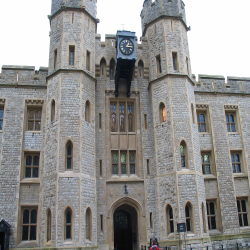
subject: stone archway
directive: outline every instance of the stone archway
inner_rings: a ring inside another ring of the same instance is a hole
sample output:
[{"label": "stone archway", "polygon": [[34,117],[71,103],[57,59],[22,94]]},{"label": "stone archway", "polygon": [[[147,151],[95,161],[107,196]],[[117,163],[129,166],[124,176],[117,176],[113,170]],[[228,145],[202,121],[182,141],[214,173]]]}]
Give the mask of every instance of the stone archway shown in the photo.
[{"label": "stone archway", "polygon": [[[112,204],[108,213],[107,229],[107,244],[109,245],[109,249],[126,250],[139,250],[139,245],[145,245],[147,237],[146,238],[147,233],[146,228],[146,220],[145,215],[141,206],[136,200],[129,198],[123,198],[116,201]],[[127,225],[125,225],[124,228],[118,226],[120,222],[124,223],[123,219]],[[127,242],[125,245],[121,238],[122,233]]]}]

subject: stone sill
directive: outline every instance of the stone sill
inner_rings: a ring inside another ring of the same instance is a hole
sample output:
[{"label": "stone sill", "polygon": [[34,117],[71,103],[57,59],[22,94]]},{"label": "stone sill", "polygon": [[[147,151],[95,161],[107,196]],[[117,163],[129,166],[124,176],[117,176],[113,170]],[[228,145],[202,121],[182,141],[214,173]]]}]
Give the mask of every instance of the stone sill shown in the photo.
[{"label": "stone sill", "polygon": [[244,173],[233,173],[233,177],[236,178],[247,178],[248,176]]},{"label": "stone sill", "polygon": [[38,178],[25,178],[19,183],[24,184],[30,184],[35,183],[36,184],[40,184],[40,179]]},{"label": "stone sill", "polygon": [[67,240],[63,242],[63,245],[73,245],[74,244],[72,240],[68,240],[67,242]]},{"label": "stone sill", "polygon": [[201,135],[202,136],[207,135],[211,135],[211,133],[207,132],[198,132],[200,136]]},{"label": "stone sill", "polygon": [[25,133],[40,133],[41,135],[42,131],[25,131]]},{"label": "stone sill", "polygon": [[228,132],[229,137],[231,135],[240,135],[240,133],[238,132]]},{"label": "stone sill", "polygon": [[144,180],[136,176],[128,177],[130,176],[121,176],[121,177],[117,175],[118,176],[113,176],[105,182],[110,183],[125,182],[144,182]]},{"label": "stone sill", "polygon": [[247,227],[240,227],[240,232],[250,231],[248,230],[250,230],[250,226],[245,226]]},{"label": "stone sill", "polygon": [[218,178],[216,176],[212,174],[207,174],[209,175],[203,175],[205,181],[206,180],[215,180]]},{"label": "stone sill", "polygon": [[209,236],[219,235],[223,235],[222,234],[219,230],[215,229],[211,230],[209,230]]}]

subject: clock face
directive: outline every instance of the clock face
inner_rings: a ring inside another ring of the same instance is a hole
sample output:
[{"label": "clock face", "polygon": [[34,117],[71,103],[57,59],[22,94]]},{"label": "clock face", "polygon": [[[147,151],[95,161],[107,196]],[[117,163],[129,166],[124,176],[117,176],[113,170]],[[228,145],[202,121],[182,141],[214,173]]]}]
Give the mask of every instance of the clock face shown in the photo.
[{"label": "clock face", "polygon": [[133,50],[134,50],[134,46],[132,42],[130,41],[132,40],[127,39],[123,39],[120,43],[120,49],[121,51],[124,55],[128,55],[132,54]]}]

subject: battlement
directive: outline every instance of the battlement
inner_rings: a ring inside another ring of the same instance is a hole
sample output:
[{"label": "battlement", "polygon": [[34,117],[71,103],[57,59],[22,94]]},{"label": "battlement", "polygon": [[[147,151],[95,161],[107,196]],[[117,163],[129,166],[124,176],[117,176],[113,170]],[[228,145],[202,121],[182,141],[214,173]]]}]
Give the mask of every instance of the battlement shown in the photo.
[{"label": "battlement", "polygon": [[142,12],[141,10],[141,16],[142,34],[144,34],[147,25],[148,25],[152,22],[160,17],[165,16],[180,18],[186,23],[185,5],[183,1],[181,0],[170,0],[172,1],[166,0],[154,0],[156,1],[148,0],[144,0]]},{"label": "battlement", "polygon": [[[250,78],[242,77],[228,76],[226,82],[224,76],[216,75],[198,75],[198,80],[195,85],[195,92],[205,92],[212,93],[239,94],[250,94]],[[195,76],[193,76],[194,82],[195,80]]]},{"label": "battlement", "polygon": [[46,67],[40,67],[39,70],[35,70],[35,66],[27,66],[7,65],[3,65],[2,67],[2,71],[0,75],[0,85],[16,85],[14,86],[21,85],[46,85],[46,78],[48,75],[48,68]]}]

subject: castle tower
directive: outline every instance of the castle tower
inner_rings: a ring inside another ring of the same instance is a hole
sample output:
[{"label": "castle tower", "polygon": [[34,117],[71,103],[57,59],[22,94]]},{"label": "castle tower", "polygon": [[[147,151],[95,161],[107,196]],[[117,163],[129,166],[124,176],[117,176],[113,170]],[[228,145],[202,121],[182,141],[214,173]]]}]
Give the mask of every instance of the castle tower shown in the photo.
[{"label": "castle tower", "polygon": [[[201,165],[199,143],[195,112],[194,84],[191,78],[191,72],[187,33],[189,29],[186,24],[185,11],[185,4],[180,0],[156,0],[153,2],[150,0],[145,0],[141,14],[143,35],[148,42],[150,63],[149,82],[149,88],[152,104],[153,125],[153,130],[155,141],[154,149],[155,153],[155,158],[151,166],[154,173],[154,180],[150,180],[155,187],[155,194],[156,198],[154,204],[149,202],[147,206],[148,213],[152,211],[155,224],[153,231],[148,225],[148,237],[156,236],[162,242],[173,239],[179,239],[179,234],[174,235],[173,228],[177,228],[177,223],[186,223],[188,239],[193,234],[199,237],[205,236],[207,231],[207,225],[202,223],[205,221],[205,191]],[[151,185],[147,185],[147,193],[150,192]],[[174,225],[169,222],[173,219]]]},{"label": "castle tower", "polygon": [[[95,121],[94,117],[95,111],[95,80],[94,76],[95,70],[94,64],[95,52],[95,36],[97,20],[95,17],[96,13],[96,0],[84,0],[64,1],[52,0],[52,9],[49,18],[51,23],[49,69],[47,97],[45,149],[45,158],[43,174],[42,194],[43,200],[41,213],[44,217],[42,221],[41,240],[40,245],[49,244],[53,247],[95,245],[97,241],[96,226],[96,207],[95,160]],[[48,237],[48,229],[51,225],[51,232]]]}]

